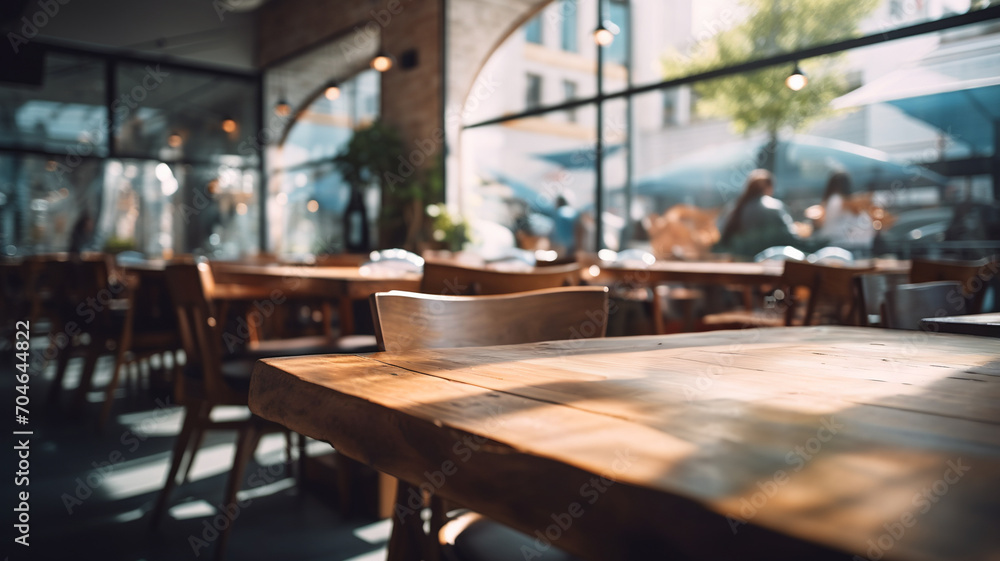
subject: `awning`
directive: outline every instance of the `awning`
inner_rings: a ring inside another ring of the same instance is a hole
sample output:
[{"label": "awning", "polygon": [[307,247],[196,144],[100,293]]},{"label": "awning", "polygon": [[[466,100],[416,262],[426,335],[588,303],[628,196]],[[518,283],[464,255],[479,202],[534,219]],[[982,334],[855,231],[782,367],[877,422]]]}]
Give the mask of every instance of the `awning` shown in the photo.
[{"label": "awning", "polygon": [[[885,152],[852,143],[804,135],[796,135],[779,141],[775,154],[775,190],[778,197],[785,199],[820,199],[832,172],[846,172],[851,176],[855,191],[889,189],[894,185],[904,188],[923,186],[943,186],[948,182],[946,178],[923,167],[891,160]],[[690,155],[642,177],[637,184],[637,193],[676,203],[682,202],[704,207],[718,206],[738,196],[749,171],[757,166],[756,159],[766,143],[766,138],[732,143],[707,149]]]},{"label": "awning", "polygon": [[[594,148],[588,148],[538,154],[535,154],[534,157],[560,166],[567,169],[577,169],[594,168],[596,157]],[[604,157],[612,156],[622,148],[622,144],[615,144],[603,147],[603,153]]]},{"label": "awning", "polygon": [[885,103],[896,107],[912,117],[923,121],[947,134],[956,141],[965,144],[978,153],[992,153],[995,149],[995,127],[1000,118],[1000,36],[993,34],[945,44],[915,64],[887,74],[835,100],[832,106],[838,109]]}]

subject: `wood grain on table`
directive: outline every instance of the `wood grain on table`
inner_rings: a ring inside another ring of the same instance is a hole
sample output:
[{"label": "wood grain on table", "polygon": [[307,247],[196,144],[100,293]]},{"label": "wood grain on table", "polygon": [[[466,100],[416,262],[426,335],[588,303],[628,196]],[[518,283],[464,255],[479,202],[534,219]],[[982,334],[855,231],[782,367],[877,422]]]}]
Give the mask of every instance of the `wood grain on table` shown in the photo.
[{"label": "wood grain on table", "polygon": [[[566,341],[526,345],[264,360],[256,366],[249,403],[253,412],[315,438],[329,441],[343,453],[415,484],[433,484],[435,492],[531,534],[545,531],[576,503],[584,512],[554,540],[558,546],[590,559],[707,558],[798,558],[971,559],[1000,559],[1000,358],[1000,341],[965,336],[840,327],[762,329],[651,337]],[[435,476],[448,462],[457,469],[439,485]]]}]

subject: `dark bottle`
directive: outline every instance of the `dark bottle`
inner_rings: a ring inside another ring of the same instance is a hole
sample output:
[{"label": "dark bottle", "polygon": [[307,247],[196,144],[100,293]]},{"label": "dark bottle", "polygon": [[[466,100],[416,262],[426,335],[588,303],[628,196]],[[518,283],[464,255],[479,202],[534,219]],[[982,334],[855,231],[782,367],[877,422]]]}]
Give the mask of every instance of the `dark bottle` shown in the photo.
[{"label": "dark bottle", "polygon": [[345,250],[349,253],[366,253],[370,251],[370,241],[366,207],[364,203],[362,191],[356,188],[352,188],[351,197],[345,212],[343,221]]}]

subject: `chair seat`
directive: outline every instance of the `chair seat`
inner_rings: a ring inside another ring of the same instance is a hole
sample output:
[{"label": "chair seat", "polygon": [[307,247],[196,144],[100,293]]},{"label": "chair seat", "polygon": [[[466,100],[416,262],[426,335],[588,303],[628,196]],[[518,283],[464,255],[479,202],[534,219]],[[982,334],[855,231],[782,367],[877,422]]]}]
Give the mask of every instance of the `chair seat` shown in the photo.
[{"label": "chair seat", "polygon": [[[525,558],[525,551],[539,554],[530,556],[540,561],[577,561],[579,558],[557,548],[546,540],[536,541],[537,537],[532,537],[475,513],[470,512],[453,519],[442,527],[440,534],[443,543],[442,552],[448,561],[507,561]],[[450,535],[455,535],[454,539],[444,539]]]},{"label": "chair seat", "polygon": [[[231,389],[242,394],[248,393],[250,385],[251,374],[256,359],[246,358],[226,360],[221,363],[220,370],[223,379],[227,386]],[[203,373],[199,364],[188,364],[184,366],[183,373],[188,379],[200,382],[203,378]],[[192,393],[198,394],[195,388],[191,388]]]}]

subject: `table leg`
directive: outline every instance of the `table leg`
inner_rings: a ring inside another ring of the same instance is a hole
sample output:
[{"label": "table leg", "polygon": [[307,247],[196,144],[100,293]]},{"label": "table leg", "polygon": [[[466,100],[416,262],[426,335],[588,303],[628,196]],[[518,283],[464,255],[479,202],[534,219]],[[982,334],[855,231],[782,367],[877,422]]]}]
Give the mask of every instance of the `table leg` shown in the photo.
[{"label": "table leg", "polygon": [[340,334],[341,337],[354,334],[353,304],[353,300],[349,296],[345,295],[339,299],[339,312]]},{"label": "table leg", "polygon": [[[423,521],[418,510],[407,516],[393,516],[393,525],[388,547],[387,561],[420,561],[423,557],[424,544],[427,538],[423,531]],[[398,512],[408,512],[406,502],[412,489],[419,493],[418,489],[400,479],[397,486],[396,503],[399,507]]]}]

